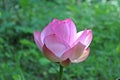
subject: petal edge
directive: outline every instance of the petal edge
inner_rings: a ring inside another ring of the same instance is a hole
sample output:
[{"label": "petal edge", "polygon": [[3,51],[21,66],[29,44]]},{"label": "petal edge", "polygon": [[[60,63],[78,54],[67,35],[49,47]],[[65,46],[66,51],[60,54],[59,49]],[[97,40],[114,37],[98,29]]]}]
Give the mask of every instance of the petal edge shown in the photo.
[{"label": "petal edge", "polygon": [[40,50],[42,51],[43,43],[42,45],[41,38],[41,33],[37,31],[34,31],[34,40]]}]

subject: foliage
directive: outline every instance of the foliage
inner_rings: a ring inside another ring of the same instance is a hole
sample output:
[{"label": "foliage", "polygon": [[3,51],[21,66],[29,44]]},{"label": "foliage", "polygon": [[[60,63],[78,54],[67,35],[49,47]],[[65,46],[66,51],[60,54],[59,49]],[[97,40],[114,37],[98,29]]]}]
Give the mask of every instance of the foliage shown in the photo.
[{"label": "foliage", "polygon": [[119,38],[120,32],[120,0],[108,0],[110,1],[104,0],[70,0],[2,0],[4,1],[0,1],[0,80],[56,80],[58,75],[58,64],[53,63],[47,60],[44,56],[38,49],[34,42],[33,38],[33,34],[34,30],[38,30],[40,31],[54,18],[62,19],[69,18],[70,18],[75,21],[78,31],[88,28],[93,30],[93,40],[91,46],[91,50],[90,55],[87,60],[81,63],[77,64],[72,64],[64,69],[64,79],[67,80],[114,80],[119,77],[120,77],[120,71],[119,73],[120,67],[120,36]]}]

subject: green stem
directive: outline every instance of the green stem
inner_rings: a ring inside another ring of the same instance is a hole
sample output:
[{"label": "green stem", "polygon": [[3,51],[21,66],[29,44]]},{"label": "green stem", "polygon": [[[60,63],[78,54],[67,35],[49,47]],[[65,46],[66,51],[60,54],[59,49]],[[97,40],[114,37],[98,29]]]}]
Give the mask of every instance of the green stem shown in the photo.
[{"label": "green stem", "polygon": [[60,65],[60,69],[59,76],[59,80],[62,80],[63,74],[63,66]]}]

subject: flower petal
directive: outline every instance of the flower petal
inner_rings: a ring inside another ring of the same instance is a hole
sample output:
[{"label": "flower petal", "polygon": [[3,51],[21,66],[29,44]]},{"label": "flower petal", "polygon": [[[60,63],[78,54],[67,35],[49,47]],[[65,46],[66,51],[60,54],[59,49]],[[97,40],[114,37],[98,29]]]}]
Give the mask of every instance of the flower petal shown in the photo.
[{"label": "flower petal", "polygon": [[84,43],[86,46],[87,48],[89,46],[92,40],[92,31],[91,30],[87,30],[87,35],[85,39]]},{"label": "flower petal", "polygon": [[69,58],[71,60],[77,59],[80,55],[81,57],[82,52],[83,53],[85,47],[86,46],[81,43],[79,41],[76,45],[68,50],[62,55],[61,60],[65,60]]},{"label": "flower petal", "polygon": [[57,36],[65,41],[66,41],[71,45],[73,41],[74,43],[74,39],[76,34],[76,27],[72,20],[71,19],[67,19],[65,20],[56,20],[56,22],[55,22],[53,27],[52,27],[54,31]]},{"label": "flower petal", "polygon": [[90,50],[90,48],[86,48],[88,49],[84,50],[83,54],[77,59],[76,59],[71,62],[75,63],[78,63],[83,61],[88,57]]},{"label": "flower petal", "polygon": [[60,60],[54,53],[47,48],[45,44],[44,44],[43,48],[43,52],[46,57],[51,61],[55,62],[59,62]]},{"label": "flower petal", "polygon": [[44,38],[49,35],[54,34],[55,34],[52,28],[52,27],[56,26],[57,23],[58,25],[59,20],[55,19],[53,19],[53,21],[48,24],[43,30],[41,33],[41,40],[43,44],[43,42]]},{"label": "flower petal", "polygon": [[61,57],[61,56],[67,49],[68,48],[69,48],[68,44],[67,44],[62,40],[58,38],[55,34],[47,36],[46,36],[44,40],[45,45],[46,43],[47,48],[51,50],[57,57]]},{"label": "flower petal", "polygon": [[80,42],[86,46],[86,48],[89,46],[92,40],[92,31],[90,30],[86,30],[85,28],[85,30],[77,33],[77,38],[74,44],[75,44],[79,42]]},{"label": "flower petal", "polygon": [[87,35],[87,31],[86,28],[83,32],[82,30],[82,34],[77,33],[79,34],[79,36],[78,40],[82,43],[83,43]]},{"label": "flower petal", "polygon": [[34,40],[40,50],[42,51],[42,47],[43,45],[41,41],[41,37],[39,36],[41,36],[40,32],[36,31],[34,31]]},{"label": "flower petal", "polygon": [[45,37],[49,35],[54,34],[52,28],[51,30],[52,23],[50,23],[46,26],[48,27],[45,27],[41,33],[41,41],[44,45],[44,41],[43,43]]}]

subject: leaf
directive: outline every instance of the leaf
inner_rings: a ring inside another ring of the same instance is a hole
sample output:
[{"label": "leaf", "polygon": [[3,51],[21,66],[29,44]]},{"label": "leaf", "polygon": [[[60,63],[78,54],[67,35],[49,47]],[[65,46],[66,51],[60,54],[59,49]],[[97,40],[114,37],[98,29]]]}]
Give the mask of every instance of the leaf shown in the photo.
[{"label": "leaf", "polygon": [[41,65],[45,65],[44,66],[49,64],[51,62],[49,60],[43,57],[44,58],[40,58],[39,61]]},{"label": "leaf", "polygon": [[35,44],[29,40],[25,39],[20,39],[20,43],[23,45],[31,47],[35,46]]}]

